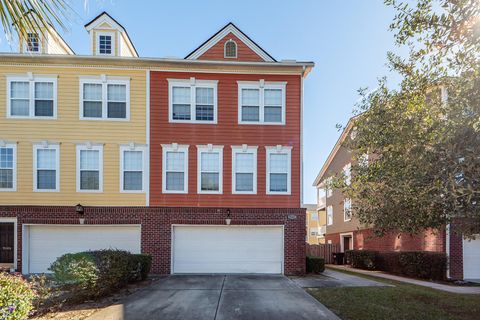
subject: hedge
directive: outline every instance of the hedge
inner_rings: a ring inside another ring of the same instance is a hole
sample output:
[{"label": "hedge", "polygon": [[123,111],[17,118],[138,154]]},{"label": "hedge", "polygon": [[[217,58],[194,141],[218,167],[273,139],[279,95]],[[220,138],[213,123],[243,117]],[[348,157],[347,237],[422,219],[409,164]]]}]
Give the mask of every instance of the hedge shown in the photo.
[{"label": "hedge", "polygon": [[306,259],[306,272],[309,273],[316,273],[314,274],[322,273],[325,269],[325,261],[323,258],[315,257],[311,257],[307,256]]},{"label": "hedge", "polygon": [[54,279],[61,285],[70,286],[75,288],[77,292],[77,298],[95,298],[109,293],[116,289],[124,286],[129,282],[146,279],[151,267],[151,256],[140,254],[132,254],[126,251],[118,250],[99,250],[97,251],[91,251],[66,254],[60,257],[50,266],[49,270],[53,272]]},{"label": "hedge", "polygon": [[351,250],[347,252],[347,262],[355,268],[384,271],[395,274],[416,278],[435,280],[444,280],[446,276],[447,260],[446,254],[438,252],[418,251],[388,252],[381,252],[365,250]]},{"label": "hedge", "polygon": [[16,320],[27,319],[29,313],[33,308],[33,302],[36,296],[34,291],[31,287],[28,282],[18,275],[11,275],[6,273],[0,272],[0,319],[5,320]]}]

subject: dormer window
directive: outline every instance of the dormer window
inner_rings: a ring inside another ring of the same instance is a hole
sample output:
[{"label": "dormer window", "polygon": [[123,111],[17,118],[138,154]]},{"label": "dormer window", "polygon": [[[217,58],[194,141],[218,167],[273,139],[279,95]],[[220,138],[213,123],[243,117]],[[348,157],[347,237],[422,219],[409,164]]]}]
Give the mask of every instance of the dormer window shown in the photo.
[{"label": "dormer window", "polygon": [[26,51],[28,52],[35,53],[39,53],[40,51],[40,45],[39,38],[37,33],[29,33],[27,34],[26,45]]},{"label": "dormer window", "polygon": [[102,33],[98,34],[98,42],[97,40],[98,46],[97,53],[100,55],[112,55],[114,46],[113,41],[113,34],[107,33]]},{"label": "dormer window", "polygon": [[237,45],[234,40],[229,40],[225,43],[224,52],[224,57],[227,58],[237,58]]}]

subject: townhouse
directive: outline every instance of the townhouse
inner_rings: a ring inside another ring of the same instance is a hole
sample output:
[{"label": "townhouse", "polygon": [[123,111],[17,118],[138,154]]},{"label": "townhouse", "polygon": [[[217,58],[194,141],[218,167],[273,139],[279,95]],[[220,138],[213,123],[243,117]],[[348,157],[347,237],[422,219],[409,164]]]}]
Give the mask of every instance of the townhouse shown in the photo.
[{"label": "townhouse", "polygon": [[480,239],[473,240],[465,239],[460,235],[453,232],[455,225],[448,226],[443,230],[432,231],[428,230],[416,235],[403,234],[398,232],[390,232],[379,238],[372,233],[371,226],[361,224],[354,214],[354,205],[350,199],[343,194],[341,190],[328,187],[328,180],[343,173],[347,185],[352,177],[351,169],[355,159],[361,159],[363,165],[368,165],[370,155],[363,155],[359,157],[353,157],[352,151],[347,148],[344,142],[348,139],[355,139],[355,116],[348,122],[321,169],[313,184],[317,189],[318,203],[326,208],[326,230],[325,239],[327,243],[339,245],[342,252],[346,250],[407,251],[423,251],[446,252],[448,259],[448,277],[454,279],[480,279],[480,269],[478,265],[480,261]]},{"label": "townhouse", "polygon": [[0,109],[0,265],[27,273],[47,272],[51,262],[62,253],[105,248],[115,248],[151,254],[153,258],[152,272],[160,274],[179,273],[257,273],[300,274],[305,272],[305,209],[301,208],[301,190],[303,81],[313,66],[312,62],[277,61],[233,24],[228,24],[183,59],[140,58],[124,26],[104,12],[85,25],[91,41],[91,55],[77,56],[53,28],[43,32],[32,32],[27,39],[20,39],[19,54],[0,54],[0,95],[4,95],[5,107]]}]

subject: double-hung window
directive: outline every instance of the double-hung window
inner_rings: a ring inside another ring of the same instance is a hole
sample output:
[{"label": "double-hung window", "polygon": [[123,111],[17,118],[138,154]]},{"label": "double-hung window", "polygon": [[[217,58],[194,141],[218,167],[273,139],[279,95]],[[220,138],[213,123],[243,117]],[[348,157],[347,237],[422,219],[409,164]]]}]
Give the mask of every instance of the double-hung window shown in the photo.
[{"label": "double-hung window", "polygon": [[223,146],[202,145],[197,147],[197,175],[198,173],[197,182],[197,193],[221,194],[223,189]]},{"label": "double-hung window", "polygon": [[146,148],[142,146],[133,145],[120,146],[120,165],[121,169],[120,184],[120,192],[140,193],[145,192],[145,174]]},{"label": "double-hung window", "polygon": [[16,191],[16,144],[11,144],[6,144],[0,145],[0,191]]},{"label": "double-hung window", "polygon": [[179,145],[174,143],[169,145],[162,145],[162,189],[163,193],[188,193],[188,145]]},{"label": "double-hung window", "polygon": [[351,203],[351,199],[347,198],[345,199],[344,200],[344,221],[350,221],[352,218]]},{"label": "double-hung window", "polygon": [[267,194],[291,194],[291,147],[281,146],[279,145],[274,147],[266,147],[266,162],[267,182],[266,186]]},{"label": "double-hung window", "polygon": [[102,55],[113,55],[114,45],[114,33],[107,33],[103,32],[101,33],[97,33],[97,54]]},{"label": "double-hung window", "polygon": [[107,77],[103,74],[101,78],[84,78],[80,80],[80,118],[90,120],[102,119],[115,120],[125,120],[129,119],[129,94],[130,86],[129,79],[109,77]]},{"label": "double-hung window", "polygon": [[56,118],[57,101],[56,97],[57,93],[57,77],[38,75],[27,74],[29,75],[7,76],[7,97],[8,111],[7,116],[13,118]]},{"label": "double-hung window", "polygon": [[169,83],[169,122],[198,123],[217,123],[217,85],[218,81],[210,80],[200,80],[193,78],[184,80],[178,79],[168,79]]},{"label": "double-hung window", "polygon": [[332,225],[333,223],[333,208],[332,206],[328,206],[326,210],[327,218],[327,225]]},{"label": "double-hung window", "polygon": [[60,154],[59,144],[50,144],[46,143],[36,144],[34,146],[34,156],[33,154],[34,162],[34,191],[43,192],[54,192],[60,190],[59,182],[60,183],[59,175],[60,176]]},{"label": "double-hung window", "polygon": [[237,194],[257,194],[257,146],[250,146],[244,145],[242,146],[232,146],[232,193]]},{"label": "double-hung window", "polygon": [[265,82],[263,79],[257,82],[243,81],[238,81],[238,120],[240,124],[285,124],[286,96],[286,82]]},{"label": "double-hung window", "polygon": [[103,146],[93,146],[89,144],[77,146],[77,192],[101,192],[103,188]]}]

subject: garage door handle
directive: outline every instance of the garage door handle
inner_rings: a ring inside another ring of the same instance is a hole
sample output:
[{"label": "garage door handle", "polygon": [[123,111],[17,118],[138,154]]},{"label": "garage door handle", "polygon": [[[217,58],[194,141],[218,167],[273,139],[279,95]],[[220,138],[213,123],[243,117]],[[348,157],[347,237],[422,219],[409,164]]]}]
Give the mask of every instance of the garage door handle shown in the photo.
[{"label": "garage door handle", "polygon": [[2,247],[2,250],[12,250],[12,247]]}]

